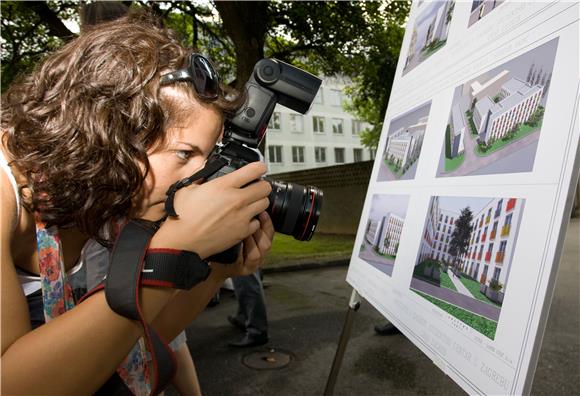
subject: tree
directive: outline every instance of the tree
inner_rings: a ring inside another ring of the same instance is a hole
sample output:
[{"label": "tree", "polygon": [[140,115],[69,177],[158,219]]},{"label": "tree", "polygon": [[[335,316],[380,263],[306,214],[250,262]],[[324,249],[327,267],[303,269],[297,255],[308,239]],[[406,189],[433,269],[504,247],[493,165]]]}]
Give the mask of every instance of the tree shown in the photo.
[{"label": "tree", "polygon": [[[345,75],[354,81],[348,92],[352,102],[347,110],[372,126],[361,133],[361,141],[366,147],[377,148],[404,33],[404,27],[410,8],[410,1],[356,2],[331,1],[319,2],[308,1],[296,2],[271,1],[267,2],[217,1],[205,4],[177,1],[123,1],[132,7],[148,7],[163,18],[166,24],[179,32],[186,44],[195,46],[212,57],[219,66],[220,74],[226,77],[225,82],[240,88],[245,84],[256,62],[264,56],[278,58],[317,74],[326,76]],[[24,2],[2,1],[2,34],[4,50],[2,54],[2,84],[5,88],[18,72],[26,71],[34,65],[45,51],[55,48],[76,35],[66,27],[65,21],[78,22],[78,2],[70,1]]]},{"label": "tree", "polygon": [[454,257],[453,262],[454,266],[457,266],[460,257],[466,254],[469,244],[469,242],[473,228],[471,223],[473,219],[473,215],[469,207],[464,207],[455,223],[455,228],[452,234],[451,240],[449,244],[449,254]]}]

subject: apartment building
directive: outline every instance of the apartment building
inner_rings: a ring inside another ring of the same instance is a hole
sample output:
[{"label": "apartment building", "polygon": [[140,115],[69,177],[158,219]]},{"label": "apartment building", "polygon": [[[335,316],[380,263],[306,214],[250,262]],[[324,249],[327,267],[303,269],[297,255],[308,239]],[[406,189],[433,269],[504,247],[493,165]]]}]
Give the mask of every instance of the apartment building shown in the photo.
[{"label": "apartment building", "polygon": [[[460,258],[460,270],[482,284],[488,285],[492,279],[501,284],[504,290],[507,286],[511,264],[524,204],[524,199],[508,198],[496,198],[491,200],[479,211],[473,214],[472,231],[466,255]],[[439,198],[434,196],[431,206],[420,249],[417,265],[428,258],[442,262],[451,262],[453,258],[449,253],[449,246],[459,213],[446,210],[440,207]]]},{"label": "apartment building", "polygon": [[379,220],[374,220],[370,219],[367,225],[366,240],[381,253],[395,256],[397,252],[402,230],[404,219],[397,215],[389,212]]},{"label": "apartment building", "polygon": [[403,167],[417,158],[420,153],[424,135],[427,126],[428,116],[426,117],[420,118],[416,124],[406,127],[402,127],[391,134],[388,139],[384,157],[388,160],[392,160],[401,167]]},{"label": "apartment building", "polygon": [[472,8],[469,19],[468,26],[470,26],[484,17],[488,14],[499,5],[506,0],[474,0],[472,4]]},{"label": "apartment building", "polygon": [[449,254],[449,245],[452,238],[453,232],[455,229],[455,221],[459,216],[459,214],[448,210],[440,209],[437,221],[437,226],[433,240],[433,247],[431,257],[438,261],[451,262],[452,258]]},{"label": "apartment building", "polygon": [[461,109],[459,104],[455,104],[452,108],[451,115],[449,122],[450,132],[450,145],[451,157],[456,157],[462,154],[465,150],[464,139],[466,128]]},{"label": "apartment building", "polygon": [[[538,107],[543,94],[543,86],[538,84],[533,85],[514,76],[506,81],[496,93],[494,97],[487,95],[477,101],[474,107],[473,116],[473,120],[479,136],[479,140],[487,143],[491,140],[496,140],[502,137],[511,130],[514,126],[527,121]],[[506,70],[499,74],[506,75]]]},{"label": "apartment building", "polygon": [[513,198],[506,199],[496,198],[475,215],[472,223],[473,229],[469,247],[466,255],[463,259],[462,271],[483,284],[488,284],[493,279],[502,284],[504,291],[507,286],[515,245],[524,204],[524,200]]},{"label": "apartment building", "polygon": [[269,166],[269,173],[273,174],[369,160],[374,159],[375,152],[364,147],[360,142],[360,133],[369,125],[358,120],[344,110],[342,105],[348,98],[343,92],[347,81],[339,78],[324,78],[322,84],[310,110],[307,114],[303,115],[278,104],[269,123],[266,140],[266,160]]},{"label": "apartment building", "polygon": [[439,213],[439,197],[435,196],[432,200],[428,215],[424,233],[420,246],[418,264],[425,260],[432,257],[432,252],[434,247],[435,231],[438,223]]}]

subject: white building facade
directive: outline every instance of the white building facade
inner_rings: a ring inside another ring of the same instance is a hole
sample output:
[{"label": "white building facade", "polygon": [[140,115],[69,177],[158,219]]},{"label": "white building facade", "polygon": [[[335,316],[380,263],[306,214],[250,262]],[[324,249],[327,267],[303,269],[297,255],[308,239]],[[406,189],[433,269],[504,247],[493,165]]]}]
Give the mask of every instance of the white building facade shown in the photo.
[{"label": "white building facade", "polygon": [[487,143],[491,140],[494,141],[501,138],[517,125],[526,122],[538,107],[543,93],[543,87],[540,85],[533,85],[514,77],[508,80],[502,85],[500,90],[496,93],[495,97],[485,96],[476,102],[473,113],[473,120],[479,136],[479,140]]},{"label": "white building facade", "polygon": [[369,222],[367,226],[366,238],[368,242],[382,254],[396,255],[400,241],[402,229],[404,223],[404,219],[393,213],[388,213],[379,220],[375,220],[369,219]]},{"label": "white building facade", "polygon": [[388,137],[387,146],[385,150],[385,159],[390,160],[391,159],[401,167],[403,167],[414,160],[419,156],[422,145],[424,135],[427,125],[428,117],[423,117],[415,124],[407,127],[403,127],[397,130]]},{"label": "white building facade", "polygon": [[474,216],[472,223],[473,229],[467,254],[463,259],[462,271],[483,284],[489,284],[492,279],[500,283],[505,291],[507,285],[521,217],[525,200],[513,198],[506,199],[496,198]]},{"label": "white building facade", "polygon": [[436,260],[451,263],[452,258],[449,254],[449,244],[452,238],[453,232],[455,229],[455,222],[459,215],[460,214],[448,210],[440,209],[438,218],[437,219],[437,225],[433,242],[433,247],[431,257]]},{"label": "white building facade", "polygon": [[438,222],[439,214],[439,198],[435,196],[432,200],[429,211],[423,237],[421,241],[419,253],[419,257],[417,263],[418,264],[432,257],[432,251],[433,253],[435,235]]},{"label": "white building facade", "polygon": [[309,112],[304,115],[277,104],[270,121],[266,138],[266,161],[269,166],[269,174],[281,173],[354,162],[366,161],[374,159],[375,152],[362,146],[360,142],[360,134],[368,125],[355,118],[343,109],[342,104],[347,98],[343,91],[346,85],[346,81],[338,78],[325,78]]},{"label": "white building facade", "polygon": [[[489,285],[493,279],[501,285],[503,290],[507,288],[508,279],[518,233],[519,225],[523,212],[524,200],[513,198],[494,198],[477,213],[473,214],[472,231],[466,255],[461,257],[460,270],[483,285]],[[438,197],[434,197],[430,210],[421,244],[417,265],[427,259],[431,259],[443,262],[451,263],[453,258],[449,253],[449,246],[459,213],[448,211],[439,207]]]}]

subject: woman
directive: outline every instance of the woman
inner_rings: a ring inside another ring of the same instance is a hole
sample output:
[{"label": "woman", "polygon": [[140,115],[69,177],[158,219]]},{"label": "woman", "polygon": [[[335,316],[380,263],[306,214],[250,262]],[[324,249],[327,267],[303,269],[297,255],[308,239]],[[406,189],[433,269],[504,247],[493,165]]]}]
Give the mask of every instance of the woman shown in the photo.
[{"label": "woman", "polygon": [[[96,26],[50,56],[31,75],[12,85],[2,100],[2,153],[7,165],[0,174],[2,186],[1,249],[1,303],[2,393],[7,394],[78,394],[94,393],[112,377],[118,368],[142,335],[142,325],[112,312],[101,291],[73,307],[66,290],[84,243],[91,238],[110,244],[114,239],[113,224],[130,217],[156,221],[164,218],[164,203],[168,186],[200,169],[222,133],[224,115],[235,110],[238,104],[225,99],[207,62],[184,49],[170,32],[158,26],[150,17],[140,14]],[[270,248],[274,230],[266,211],[270,189],[268,182],[254,182],[266,172],[265,164],[253,163],[225,176],[177,191],[174,204],[179,217],[166,219],[151,241],[150,248],[165,248],[192,251],[204,259],[243,240],[244,249],[234,265],[211,264],[212,270],[207,280],[187,291],[142,286],[141,305],[145,317],[164,339],[173,339],[205,306],[226,277],[254,273]],[[43,307],[47,323],[32,330],[30,306],[20,281],[41,274]],[[204,82],[191,74],[188,82],[171,78],[195,61],[202,62]],[[122,378],[135,393],[148,392],[146,372]]]}]

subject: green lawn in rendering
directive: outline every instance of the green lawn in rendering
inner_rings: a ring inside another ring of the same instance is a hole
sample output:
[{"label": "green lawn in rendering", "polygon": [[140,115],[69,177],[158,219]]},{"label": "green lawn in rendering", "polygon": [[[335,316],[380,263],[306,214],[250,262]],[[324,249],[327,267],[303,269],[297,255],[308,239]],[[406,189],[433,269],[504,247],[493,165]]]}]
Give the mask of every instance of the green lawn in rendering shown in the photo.
[{"label": "green lawn in rendering", "polygon": [[439,40],[441,41],[434,42],[430,44],[423,49],[421,51],[425,58],[424,59],[431,55],[446,44],[446,40]]},{"label": "green lawn in rendering", "polygon": [[389,161],[386,160],[384,161],[387,166],[395,176],[396,178],[400,178],[402,174],[401,169],[402,168],[398,168],[398,171],[397,168],[396,169],[395,164],[389,162]]},{"label": "green lawn in rendering", "polygon": [[460,167],[462,163],[463,163],[465,158],[464,154],[462,154],[452,159],[446,158],[445,159],[445,172],[450,172],[455,170]]},{"label": "green lawn in rendering", "polygon": [[342,235],[315,233],[310,241],[298,241],[292,236],[276,233],[271,250],[266,258],[266,265],[283,261],[297,261],[310,258],[321,258],[346,257],[352,254],[355,238],[353,235]]},{"label": "green lawn in rendering", "polygon": [[464,277],[460,277],[461,282],[469,291],[473,296],[476,299],[487,303],[501,308],[501,305],[496,303],[488,298],[480,292],[480,283],[470,279]]},{"label": "green lawn in rendering", "polygon": [[426,259],[419,264],[414,267],[413,277],[420,279],[433,284],[438,287],[440,286],[440,280],[435,279],[429,277],[425,275],[425,269],[434,265],[437,265],[437,270],[440,271],[438,264],[436,261],[430,259]]},{"label": "green lawn in rendering", "polygon": [[440,276],[440,287],[444,287],[457,292],[457,289],[451,279],[447,273],[441,271]]},{"label": "green lawn in rendering", "polygon": [[489,338],[493,340],[497,329],[497,322],[485,318],[458,307],[415,290],[413,291],[433,304],[446,312]]},{"label": "green lawn in rendering", "polygon": [[478,145],[475,150],[476,155],[483,157],[483,156],[487,156],[516,141],[536,131],[542,126],[540,122],[538,126],[532,127],[528,125],[522,123],[514,137],[508,140],[499,139],[493,143],[489,149],[484,152],[483,153]]}]

